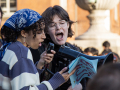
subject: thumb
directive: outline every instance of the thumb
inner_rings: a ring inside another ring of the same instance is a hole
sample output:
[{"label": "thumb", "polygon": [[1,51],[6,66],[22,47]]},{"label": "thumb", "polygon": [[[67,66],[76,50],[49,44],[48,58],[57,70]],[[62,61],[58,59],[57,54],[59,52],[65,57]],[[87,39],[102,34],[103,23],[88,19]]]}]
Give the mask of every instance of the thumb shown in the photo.
[{"label": "thumb", "polygon": [[59,73],[61,74],[65,72],[67,69],[67,67],[64,67]]}]

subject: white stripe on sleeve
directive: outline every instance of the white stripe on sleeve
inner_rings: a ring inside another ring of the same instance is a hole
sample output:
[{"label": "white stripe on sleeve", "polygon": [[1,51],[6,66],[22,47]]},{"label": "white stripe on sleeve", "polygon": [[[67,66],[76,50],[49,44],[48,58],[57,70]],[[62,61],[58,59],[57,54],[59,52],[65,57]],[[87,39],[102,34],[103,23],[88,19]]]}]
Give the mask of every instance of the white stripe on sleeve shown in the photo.
[{"label": "white stripe on sleeve", "polygon": [[[39,74],[38,73],[34,74],[30,73],[25,72],[27,73],[22,73],[22,74],[16,77],[11,81],[12,89],[13,90],[19,90],[24,87],[26,86],[30,86],[31,85],[35,87],[31,87],[33,88],[37,88],[36,85],[39,85],[40,84],[39,79]],[[35,89],[33,89],[33,90],[34,90]]]},{"label": "white stripe on sleeve", "polygon": [[10,83],[10,79],[6,77],[4,77],[1,73],[0,76],[0,86],[3,88],[1,89],[8,90],[11,88]]},{"label": "white stripe on sleeve", "polygon": [[3,59],[2,57],[2,61],[8,64],[9,66],[10,64],[9,69],[10,71],[12,68],[18,60],[14,52],[10,50],[6,49],[8,50],[5,52]]}]

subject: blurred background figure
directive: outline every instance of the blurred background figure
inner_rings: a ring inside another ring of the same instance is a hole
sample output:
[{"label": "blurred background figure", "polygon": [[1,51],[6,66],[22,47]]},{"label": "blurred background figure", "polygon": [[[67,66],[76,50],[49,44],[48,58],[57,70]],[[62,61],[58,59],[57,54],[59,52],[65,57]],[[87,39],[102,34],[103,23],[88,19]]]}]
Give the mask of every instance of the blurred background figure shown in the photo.
[{"label": "blurred background figure", "polygon": [[[103,46],[103,50],[101,54],[99,55],[106,55],[111,52],[112,52],[111,48],[110,47],[110,42],[108,41],[104,41],[102,45]],[[113,51],[114,57],[113,63],[120,61],[118,60],[120,59],[118,54],[114,52]]]},{"label": "blurred background figure", "polygon": [[110,43],[108,41],[104,41],[102,45],[103,46],[103,50],[101,54],[102,55],[106,55],[110,52],[112,52],[112,50],[110,48]]},{"label": "blurred background figure", "polygon": [[93,47],[88,47],[84,49],[84,54],[92,56],[98,56],[99,51],[95,48]]},{"label": "blurred background figure", "polygon": [[86,90],[119,90],[120,88],[120,63],[108,63],[110,64],[106,64],[99,68],[97,74],[91,79],[89,81],[87,85],[87,86]]}]

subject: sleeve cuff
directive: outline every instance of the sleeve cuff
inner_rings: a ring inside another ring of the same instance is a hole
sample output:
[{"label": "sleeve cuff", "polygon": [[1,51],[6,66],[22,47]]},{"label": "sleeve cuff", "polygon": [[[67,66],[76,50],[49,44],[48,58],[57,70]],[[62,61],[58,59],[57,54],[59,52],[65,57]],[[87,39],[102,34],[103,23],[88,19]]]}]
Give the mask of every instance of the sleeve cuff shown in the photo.
[{"label": "sleeve cuff", "polygon": [[51,85],[53,88],[53,90],[54,90],[60,86],[61,84],[65,82],[65,81],[62,75],[57,72],[58,73],[55,73],[53,77],[48,81]]},{"label": "sleeve cuff", "polygon": [[41,84],[45,84],[47,86],[48,90],[53,90],[52,86],[51,85],[48,81],[45,81],[41,82]]}]

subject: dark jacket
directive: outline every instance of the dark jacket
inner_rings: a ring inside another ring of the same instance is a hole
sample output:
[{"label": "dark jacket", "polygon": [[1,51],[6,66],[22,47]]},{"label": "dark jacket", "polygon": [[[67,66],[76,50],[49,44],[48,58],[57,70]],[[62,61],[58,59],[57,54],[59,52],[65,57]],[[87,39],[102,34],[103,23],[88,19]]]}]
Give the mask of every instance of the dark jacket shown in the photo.
[{"label": "dark jacket", "polygon": [[101,54],[102,55],[106,55],[111,52],[113,53],[114,58],[114,59],[116,62],[120,62],[120,58],[118,54],[114,52],[111,51],[113,50],[109,49],[104,49]]}]

